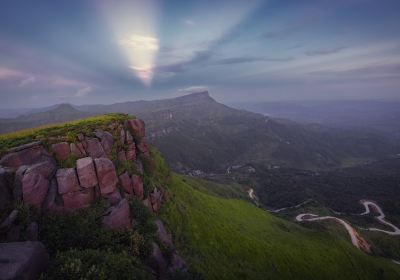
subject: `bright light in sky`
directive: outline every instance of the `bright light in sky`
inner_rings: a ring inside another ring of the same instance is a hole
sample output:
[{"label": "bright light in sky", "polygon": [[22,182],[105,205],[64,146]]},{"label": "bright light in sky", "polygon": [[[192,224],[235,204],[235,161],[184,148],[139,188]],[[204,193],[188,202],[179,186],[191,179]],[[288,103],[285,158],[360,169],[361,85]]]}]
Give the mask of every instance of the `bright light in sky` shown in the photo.
[{"label": "bright light in sky", "polygon": [[159,50],[159,41],[157,37],[156,30],[158,25],[159,11],[160,5],[157,0],[120,0],[116,1],[106,1],[104,7],[104,12],[115,36],[115,42],[117,43],[127,60],[128,66],[141,81],[146,86],[151,86],[154,73],[155,59]]},{"label": "bright light in sky", "polygon": [[134,70],[136,74],[146,86],[150,86],[152,81],[154,64],[155,57],[159,49],[159,43],[158,39],[153,37],[147,36],[136,35],[132,35],[122,39],[118,42],[124,51],[130,63],[131,63],[130,68]]}]

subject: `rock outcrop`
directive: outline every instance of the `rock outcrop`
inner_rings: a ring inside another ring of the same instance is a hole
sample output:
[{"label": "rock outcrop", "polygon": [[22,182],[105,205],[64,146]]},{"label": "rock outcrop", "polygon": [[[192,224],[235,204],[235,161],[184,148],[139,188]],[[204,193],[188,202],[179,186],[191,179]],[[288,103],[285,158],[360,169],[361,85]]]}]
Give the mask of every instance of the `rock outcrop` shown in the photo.
[{"label": "rock outcrop", "polygon": [[34,280],[39,279],[41,273],[47,268],[49,260],[49,256],[44,246],[41,242],[34,242],[29,241],[25,242],[0,243],[0,279],[19,279]]},{"label": "rock outcrop", "polygon": [[113,193],[116,188],[118,181],[117,173],[116,172],[115,167],[112,161],[107,158],[97,158],[93,161],[95,161],[96,170],[101,194],[103,195]]},{"label": "rock outcrop", "polygon": [[[147,197],[143,180],[144,174],[143,163],[146,167],[151,158],[150,150],[145,138],[145,126],[143,121],[135,119],[120,124],[116,123],[108,126],[112,131],[105,131],[104,127],[89,133],[78,133],[74,142],[68,136],[53,137],[45,145],[40,142],[35,142],[11,149],[0,161],[0,210],[6,209],[16,201],[36,207],[40,216],[50,213],[65,214],[89,207],[99,200],[104,200],[108,203],[107,210],[101,218],[103,227],[113,230],[132,229],[136,223],[132,218],[130,206],[128,199],[135,197],[153,213],[160,211],[164,192],[162,188],[155,188]],[[48,256],[41,242],[16,242],[14,243],[0,244],[0,280],[4,276],[14,279],[37,279],[39,273],[47,267]],[[166,260],[158,245],[154,243],[150,263],[156,273],[162,275],[184,266],[184,261],[175,251],[171,237],[160,220],[156,220],[158,238],[162,245],[172,249],[171,263]],[[18,218],[19,211],[15,209],[8,214],[6,219],[0,222],[0,229],[5,231],[8,241],[39,240],[39,224],[35,220],[23,225]],[[49,152],[45,147],[50,147]]]},{"label": "rock outcrop", "polygon": [[96,172],[93,159],[90,157],[86,157],[77,160],[76,165],[79,182],[81,187],[86,188],[88,188],[95,187],[98,183]]},{"label": "rock outcrop", "polygon": [[123,199],[116,205],[112,207],[108,210],[106,215],[103,218],[103,224],[106,228],[115,229],[128,229],[132,228],[129,205],[126,199]]}]

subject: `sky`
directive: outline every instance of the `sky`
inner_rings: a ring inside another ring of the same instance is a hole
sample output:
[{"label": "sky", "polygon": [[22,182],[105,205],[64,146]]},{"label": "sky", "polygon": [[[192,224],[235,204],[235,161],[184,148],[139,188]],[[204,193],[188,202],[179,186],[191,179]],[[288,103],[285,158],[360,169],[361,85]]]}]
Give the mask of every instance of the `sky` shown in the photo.
[{"label": "sky", "polygon": [[106,104],[131,100],[167,98],[193,92],[207,90],[218,100],[226,102],[256,102],[274,100],[388,99],[400,99],[400,0],[204,0],[200,1],[178,0],[45,0],[38,1],[14,0],[1,0],[0,8],[0,108],[39,107],[66,102],[76,104]]}]

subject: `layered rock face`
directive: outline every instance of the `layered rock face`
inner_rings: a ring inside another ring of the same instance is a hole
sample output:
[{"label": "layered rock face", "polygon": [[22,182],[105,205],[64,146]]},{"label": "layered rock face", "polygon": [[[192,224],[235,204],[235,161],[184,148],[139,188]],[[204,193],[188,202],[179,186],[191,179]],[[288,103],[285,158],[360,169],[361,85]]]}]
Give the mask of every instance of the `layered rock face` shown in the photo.
[{"label": "layered rock face", "polygon": [[[143,161],[146,165],[151,161],[150,150],[145,138],[145,125],[143,121],[138,119],[127,120],[124,125],[116,123],[109,126],[110,131],[97,129],[91,134],[78,133],[74,142],[61,141],[51,144],[48,151],[41,142],[35,142],[12,149],[0,161],[0,208],[3,209],[14,200],[21,201],[44,211],[65,212],[75,211],[89,206],[99,199],[107,199],[114,208],[125,197],[130,198],[134,196],[141,200],[145,200],[144,204],[150,203],[150,208],[156,212],[160,210],[162,194],[157,188],[148,198],[144,198],[143,169]],[[116,165],[135,165],[136,174],[129,170],[117,175]],[[76,159],[75,166],[67,168],[59,168],[61,163]]]},{"label": "layered rock face", "polygon": [[[161,185],[151,191],[147,191],[143,180],[144,172],[143,167],[148,168],[152,166],[152,160],[149,146],[145,138],[145,125],[142,120],[134,119],[126,121],[123,125],[116,123],[109,126],[109,131],[98,129],[88,133],[78,133],[73,141],[64,138],[59,141],[52,139],[53,143],[47,143],[35,142],[12,149],[0,160],[0,211],[7,209],[17,201],[34,207],[42,214],[53,213],[66,214],[93,205],[96,201],[103,200],[107,201],[109,206],[101,218],[103,227],[113,230],[133,229],[136,222],[132,219],[130,205],[128,200],[134,197],[143,203],[153,213],[160,211],[164,195],[164,189]],[[0,264],[0,274],[6,273],[13,277],[20,277],[19,273],[26,273],[31,276],[26,279],[36,279],[36,275],[47,265],[48,257],[41,242],[17,242],[6,245],[0,244],[0,251],[10,255],[13,259],[8,261],[20,272],[12,270],[9,265]],[[168,270],[177,270],[187,266],[174,249],[171,236],[167,232],[161,221],[156,221],[160,242],[173,249],[173,263],[169,264],[163,256],[158,245],[154,244],[151,263],[156,274],[162,275]],[[20,233],[21,229],[18,224],[18,210],[14,209],[4,221],[0,221],[0,228],[7,231],[10,241],[20,241],[20,236],[26,236],[30,240],[40,240],[38,224],[33,221],[25,230],[25,234]]]}]

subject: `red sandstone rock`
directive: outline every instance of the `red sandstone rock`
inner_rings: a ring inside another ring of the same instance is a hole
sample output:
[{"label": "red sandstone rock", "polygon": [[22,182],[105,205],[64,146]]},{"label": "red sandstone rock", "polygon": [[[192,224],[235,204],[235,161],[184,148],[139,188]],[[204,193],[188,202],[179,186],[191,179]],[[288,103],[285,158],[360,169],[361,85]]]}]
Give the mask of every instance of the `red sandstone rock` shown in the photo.
[{"label": "red sandstone rock", "polygon": [[81,187],[86,188],[95,187],[98,183],[97,177],[94,165],[93,159],[90,157],[86,157],[84,158],[78,159],[76,163],[79,182]]},{"label": "red sandstone rock", "polygon": [[76,145],[77,147],[80,151],[83,156],[86,156],[87,154],[83,144],[85,142],[77,142]]},{"label": "red sandstone rock", "polygon": [[65,168],[63,169],[58,169],[56,175],[56,177],[58,185],[58,192],[59,194],[63,194],[71,192],[75,192],[80,190],[80,188],[78,180],[76,173],[75,168]]},{"label": "red sandstone rock", "polygon": [[139,140],[143,138],[145,135],[145,124],[143,120],[139,119],[131,119],[126,122],[126,124],[128,128],[132,133],[135,139]]},{"label": "red sandstone rock", "polygon": [[120,184],[123,188],[126,193],[134,195],[132,194],[134,193],[132,181],[130,177],[128,172],[125,172],[119,176],[119,180]]},{"label": "red sandstone rock", "polygon": [[70,146],[67,142],[63,142],[54,144],[51,146],[51,150],[55,153],[56,158],[59,160],[65,160],[69,157],[71,153]]},{"label": "red sandstone rock", "polygon": [[126,143],[128,144],[132,144],[134,143],[132,134],[128,131],[130,130],[126,131]]},{"label": "red sandstone rock", "polygon": [[85,155],[82,152],[75,143],[71,143],[70,146],[71,154],[77,157],[81,157]]},{"label": "red sandstone rock", "polygon": [[122,197],[119,190],[117,189],[115,189],[112,193],[104,194],[103,196],[111,205],[115,205],[119,203],[121,201]]},{"label": "red sandstone rock", "polygon": [[77,134],[77,136],[78,140],[82,142],[83,141],[85,140],[85,136],[81,133]]},{"label": "red sandstone rock", "polygon": [[149,146],[146,140],[147,139],[143,139],[138,145],[137,143],[137,147],[140,152],[145,154],[149,153]]},{"label": "red sandstone rock", "polygon": [[86,142],[87,148],[86,146],[86,151],[89,156],[93,158],[97,158],[106,157],[106,154],[102,146],[97,138],[87,138],[85,142]]},{"label": "red sandstone rock", "polygon": [[136,158],[136,151],[135,144],[129,144],[126,152],[126,159],[129,161],[134,161]]},{"label": "red sandstone rock", "polygon": [[126,155],[125,151],[121,150],[123,151],[119,151],[118,154],[118,160],[122,163],[127,161]]},{"label": "red sandstone rock", "polygon": [[22,178],[22,194],[23,202],[29,205],[35,206],[40,209],[42,204],[46,197],[49,187],[49,180],[42,174],[37,170],[28,168],[25,172]]},{"label": "red sandstone rock", "polygon": [[126,199],[122,199],[118,204],[108,209],[107,214],[107,215],[103,217],[103,226],[110,229],[128,229],[132,228],[129,205]]},{"label": "red sandstone rock", "polygon": [[10,167],[16,169],[23,165],[30,165],[41,162],[46,161],[54,161],[54,160],[45,149],[41,146],[40,142],[35,142],[29,144],[18,147],[13,149],[13,151],[4,156],[0,161],[0,165],[6,167]]},{"label": "red sandstone rock", "polygon": [[59,201],[57,181],[54,177],[50,182],[49,190],[48,191],[45,200],[43,204],[43,208],[47,211],[54,212],[62,212],[62,207],[61,203],[58,203]]},{"label": "red sandstone rock", "polygon": [[115,189],[118,182],[118,179],[114,165],[110,159],[106,158],[97,158],[93,161],[95,161],[96,171],[101,193],[102,195],[112,193]]},{"label": "red sandstone rock", "polygon": [[103,149],[108,156],[111,155],[113,147],[113,144],[114,142],[112,134],[106,131],[98,130],[96,130],[95,133],[96,137],[97,137],[100,139]]},{"label": "red sandstone rock", "polygon": [[124,145],[125,144],[125,140],[126,136],[125,131],[126,130],[122,129],[120,131],[120,145]]},{"label": "red sandstone rock", "polygon": [[154,212],[158,212],[160,210],[162,201],[162,194],[156,187],[150,195],[150,200],[152,207],[152,208]]},{"label": "red sandstone rock", "polygon": [[135,196],[140,197],[138,198],[142,199],[144,198],[144,194],[143,181],[141,177],[137,175],[132,175],[131,181],[132,179],[133,188]]},{"label": "red sandstone rock", "polygon": [[64,210],[68,212],[70,212],[84,208],[89,207],[94,201],[94,188],[90,188],[88,189],[81,190],[79,191],[71,192],[63,194],[64,206]]}]

